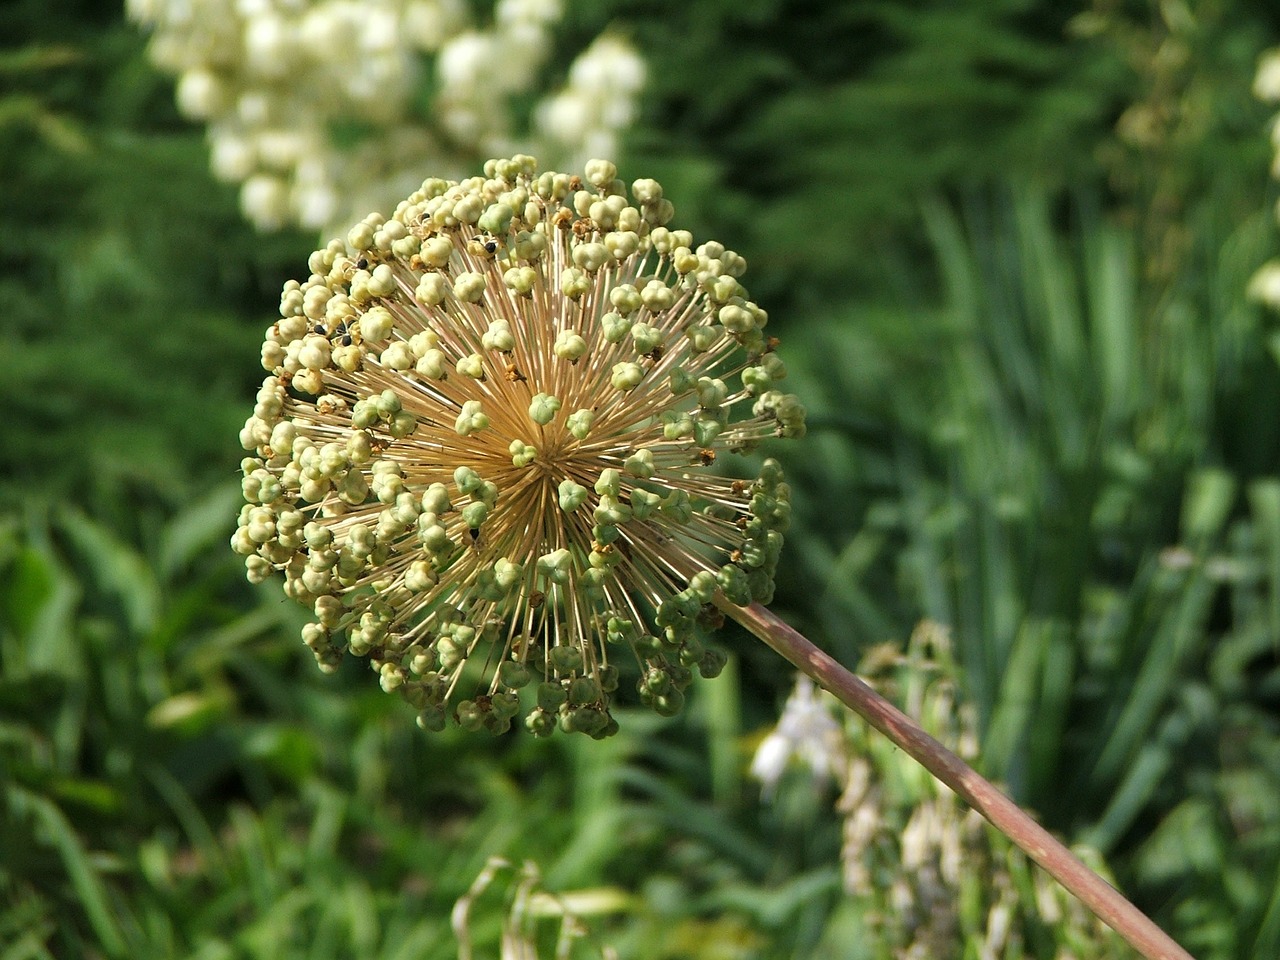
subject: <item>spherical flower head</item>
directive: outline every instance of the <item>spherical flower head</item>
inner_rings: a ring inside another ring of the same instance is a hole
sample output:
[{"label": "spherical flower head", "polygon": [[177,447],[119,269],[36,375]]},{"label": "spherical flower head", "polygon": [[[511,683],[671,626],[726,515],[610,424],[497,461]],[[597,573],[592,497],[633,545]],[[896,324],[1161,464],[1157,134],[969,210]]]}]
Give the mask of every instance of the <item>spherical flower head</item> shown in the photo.
[{"label": "spherical flower head", "polygon": [[722,620],[715,603],[768,601],[790,509],[788,485],[771,459],[751,478],[728,478],[712,469],[723,452],[746,453],[766,438],[804,435],[803,405],[776,387],[786,370],[765,330],[767,318],[740,282],[746,263],[729,249],[668,227],[674,209],[654,180],[637,180],[629,196],[612,162],[591,161],[582,177],[538,172],[532,157],[486,163],[484,175],[459,182],[428,180],[387,219],[373,215],[311,257],[308,281],[288,283],[261,352],[266,378],[242,434],[245,503],[233,542],[254,582],[282,573],[286,594],[315,612],[302,635],[323,669],[333,669],[346,653],[367,657],[384,687],[416,706],[422,727],[439,730],[450,717],[466,728],[503,732],[521,717],[535,735],[560,730],[604,737],[618,729],[611,710],[624,651],[639,664],[638,699],[664,715],[678,711],[694,670],[714,676],[724,661],[701,637]]}]

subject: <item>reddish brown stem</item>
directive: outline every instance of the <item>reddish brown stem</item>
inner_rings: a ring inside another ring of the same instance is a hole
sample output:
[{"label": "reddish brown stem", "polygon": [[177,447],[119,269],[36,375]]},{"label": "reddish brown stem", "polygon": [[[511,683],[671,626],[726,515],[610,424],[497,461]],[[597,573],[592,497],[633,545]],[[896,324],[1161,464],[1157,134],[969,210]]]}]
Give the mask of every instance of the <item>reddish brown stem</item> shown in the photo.
[{"label": "reddish brown stem", "polygon": [[758,603],[745,609],[721,600],[719,608],[890,739],[969,804],[1149,960],[1193,960],[1191,955],[1000,791],[876,691]]}]

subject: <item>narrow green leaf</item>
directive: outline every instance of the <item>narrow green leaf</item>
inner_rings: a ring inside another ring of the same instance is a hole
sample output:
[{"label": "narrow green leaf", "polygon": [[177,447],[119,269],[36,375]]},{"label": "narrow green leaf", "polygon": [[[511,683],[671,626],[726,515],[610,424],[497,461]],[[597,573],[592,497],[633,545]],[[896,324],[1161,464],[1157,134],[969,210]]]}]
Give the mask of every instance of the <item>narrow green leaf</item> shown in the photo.
[{"label": "narrow green leaf", "polygon": [[108,895],[80,840],[71,824],[60,810],[48,799],[11,785],[8,799],[20,811],[34,817],[40,824],[45,836],[55,848],[87,920],[98,940],[98,944],[106,956],[124,958],[127,953],[122,933],[108,903]]},{"label": "narrow green leaf", "polygon": [[228,540],[234,527],[234,518],[243,498],[238,484],[222,484],[182,510],[166,523],[161,533],[158,563],[158,572],[161,579],[167,582],[198,556],[206,553]]},{"label": "narrow green leaf", "polygon": [[66,509],[59,518],[58,527],[81,552],[106,589],[117,596],[121,602],[128,628],[143,637],[155,627],[160,606],[160,588],[151,569],[144,558],[111,531],[82,512],[74,509]]}]

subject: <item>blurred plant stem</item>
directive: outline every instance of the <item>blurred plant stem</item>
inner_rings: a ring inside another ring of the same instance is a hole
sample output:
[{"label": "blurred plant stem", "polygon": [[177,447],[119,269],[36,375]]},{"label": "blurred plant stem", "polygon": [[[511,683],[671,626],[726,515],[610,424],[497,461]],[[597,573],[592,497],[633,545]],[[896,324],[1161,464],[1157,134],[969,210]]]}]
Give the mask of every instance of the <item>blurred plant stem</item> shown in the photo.
[{"label": "blurred plant stem", "polygon": [[977,811],[1149,960],[1192,960],[1191,955],[1005,795],[880,694],[760,604],[742,608],[721,599],[720,609],[895,743]]}]

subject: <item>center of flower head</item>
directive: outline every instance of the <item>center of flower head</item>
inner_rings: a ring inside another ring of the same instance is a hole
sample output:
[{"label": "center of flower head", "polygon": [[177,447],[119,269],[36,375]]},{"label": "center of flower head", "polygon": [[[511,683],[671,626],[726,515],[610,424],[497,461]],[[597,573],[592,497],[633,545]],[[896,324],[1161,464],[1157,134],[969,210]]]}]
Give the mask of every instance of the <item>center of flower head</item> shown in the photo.
[{"label": "center of flower head", "polygon": [[637,180],[629,197],[611,162],[588,163],[586,179],[537,171],[531,157],[487,163],[484,176],[457,183],[430,179],[387,220],[375,214],[311,257],[312,277],[285,285],[280,320],[268,330],[262,361],[269,374],[242,434],[245,504],[233,543],[255,581],[282,570],[287,593],[316,612],[303,635],[323,668],[333,669],[344,651],[369,657],[387,688],[417,706],[421,725],[439,729],[450,712],[467,728],[506,729],[525,706],[527,727],[539,735],[560,728],[603,737],[617,728],[608,708],[619,681],[612,650],[629,646],[640,666],[639,698],[664,714],[678,710],[693,668],[712,676],[724,660],[699,639],[698,627],[717,624],[716,597],[739,604],[768,599],[789,511],[788,490],[773,460],[751,481],[711,473],[720,451],[746,452],[767,436],[802,436],[804,407],[773,387],[786,371],[763,331],[767,318],[738,281],[746,263],[730,250],[666,228],[674,210],[655,181]]}]

